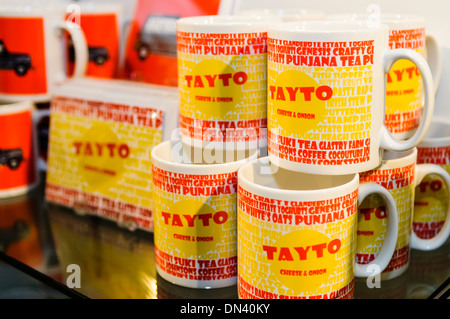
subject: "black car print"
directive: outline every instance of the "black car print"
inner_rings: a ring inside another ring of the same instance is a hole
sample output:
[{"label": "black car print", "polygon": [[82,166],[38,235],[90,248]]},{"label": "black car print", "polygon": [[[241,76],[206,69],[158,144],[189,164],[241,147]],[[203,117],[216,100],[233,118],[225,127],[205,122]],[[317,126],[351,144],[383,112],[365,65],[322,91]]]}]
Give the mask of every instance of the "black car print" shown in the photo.
[{"label": "black car print", "polygon": [[4,42],[0,38],[0,69],[13,70],[19,76],[24,76],[32,66],[31,65],[31,58],[28,54],[20,53],[12,53],[8,51]]},{"label": "black car print", "polygon": [[176,22],[179,18],[179,16],[156,15],[150,15],[147,19],[139,35],[135,45],[135,49],[137,52],[140,60],[145,60],[149,54],[158,54],[168,56],[176,57]]},{"label": "black car print", "polygon": [[7,165],[10,169],[14,170],[18,168],[23,160],[24,160],[23,155],[22,149],[18,148],[14,149],[4,150],[0,149],[0,165]]},{"label": "black car print", "polygon": [[[108,50],[106,48],[102,47],[88,47],[88,57],[89,61],[93,61],[96,64],[100,66],[104,64],[109,58]],[[69,47],[69,61],[74,63],[75,59],[75,51],[73,46],[70,42]]]}]

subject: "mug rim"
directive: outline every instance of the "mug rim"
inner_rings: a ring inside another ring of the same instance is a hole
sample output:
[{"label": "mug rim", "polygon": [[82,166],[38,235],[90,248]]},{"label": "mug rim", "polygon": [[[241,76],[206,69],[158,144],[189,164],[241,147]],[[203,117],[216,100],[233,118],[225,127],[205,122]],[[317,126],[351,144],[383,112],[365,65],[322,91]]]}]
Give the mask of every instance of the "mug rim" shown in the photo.
[{"label": "mug rim", "polygon": [[64,3],[62,4],[65,9],[66,9],[71,5],[78,5],[80,8],[80,14],[92,15],[99,14],[121,14],[123,10],[123,6],[116,3],[81,2],[71,2],[66,4]]},{"label": "mug rim", "polygon": [[271,13],[276,12],[274,13],[283,12],[297,12],[306,13],[310,12],[319,13],[323,13],[323,11],[321,10],[316,9],[312,8],[294,7],[287,7],[283,8],[249,8],[238,11],[237,13],[241,13],[266,12]]},{"label": "mug rim", "polygon": [[[380,166],[380,167],[386,164],[397,164],[404,162],[414,162],[417,157],[418,152],[416,147],[413,147],[415,148],[409,150],[400,152],[385,150],[383,156],[382,162]],[[395,156],[392,158],[385,158],[386,154]]]},{"label": "mug rim", "polygon": [[364,21],[345,21],[323,20],[316,21],[294,21],[275,24],[271,24],[269,27],[269,33],[285,33],[294,34],[298,33],[307,34],[339,34],[346,33],[353,34],[378,32],[387,30],[390,28],[385,24],[374,24],[370,26]]},{"label": "mug rim", "polygon": [[281,19],[277,17],[265,16],[256,16],[234,15],[206,15],[204,16],[184,17],[177,20],[177,30],[189,32],[189,29],[204,28],[206,33],[211,33],[218,32],[216,33],[239,32],[246,32],[245,27],[258,27],[256,28],[266,27],[270,24],[275,23],[280,23]]},{"label": "mug rim", "polygon": [[42,17],[59,13],[64,12],[66,7],[64,4],[46,3],[39,5],[36,3],[15,3],[9,3],[4,6],[0,7],[0,17]]},{"label": "mug rim", "polygon": [[259,158],[255,161],[248,162],[241,166],[238,171],[238,187],[240,184],[243,188],[252,193],[257,193],[258,195],[270,198],[284,199],[289,198],[289,200],[306,201],[313,201],[339,197],[352,192],[354,190],[347,190],[350,188],[358,189],[359,183],[359,173],[339,175],[324,175],[300,173],[306,175],[320,177],[320,176],[349,178],[349,180],[336,186],[316,189],[304,190],[282,189],[258,184],[250,180],[245,176],[246,171],[258,164],[263,163],[270,163],[269,156]]},{"label": "mug rim", "polygon": [[4,103],[6,104],[0,105],[0,116],[12,114],[25,111],[32,111],[34,107],[34,104],[30,101],[24,100],[26,101],[8,102]]},{"label": "mug rim", "polygon": [[246,9],[236,12],[236,15],[256,16],[260,15],[261,16],[276,16],[280,17],[287,16],[298,16],[302,17],[315,16],[325,17],[325,13],[320,10],[309,8],[295,7],[289,8],[281,8],[280,9],[274,8],[260,8]]},{"label": "mug rim", "polygon": [[[450,146],[450,133],[446,136],[432,137],[427,137],[426,134],[417,146],[418,148],[425,147],[434,147],[432,146],[440,147],[444,145],[434,145],[442,143],[447,144]],[[450,119],[438,117],[433,117],[430,123],[430,127],[434,124],[439,124],[444,126],[448,126],[450,130]]]},{"label": "mug rim", "polygon": [[236,171],[244,164],[257,156],[258,152],[257,150],[247,157],[237,161],[211,164],[177,163],[172,160],[168,160],[159,155],[159,154],[168,148],[170,153],[172,150],[172,145],[170,140],[167,140],[160,143],[153,148],[151,152],[151,157],[152,165],[167,171],[199,175],[206,175],[228,173]]},{"label": "mug rim", "polygon": [[[383,24],[401,24],[410,22],[419,23],[425,23],[426,19],[420,15],[407,13],[399,13],[388,12],[384,13],[380,13],[380,22]],[[347,13],[335,14],[327,15],[325,19],[331,19],[332,22],[336,19],[342,19],[350,21],[363,21],[371,16],[371,14],[362,12],[358,13],[351,13],[345,14]]]}]

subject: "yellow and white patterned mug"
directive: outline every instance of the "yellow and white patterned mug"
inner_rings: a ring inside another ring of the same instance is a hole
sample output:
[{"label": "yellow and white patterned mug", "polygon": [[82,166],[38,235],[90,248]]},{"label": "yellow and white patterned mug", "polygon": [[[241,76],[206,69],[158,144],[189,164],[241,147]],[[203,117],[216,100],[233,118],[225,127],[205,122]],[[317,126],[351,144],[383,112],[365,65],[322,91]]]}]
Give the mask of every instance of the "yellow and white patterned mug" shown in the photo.
[{"label": "yellow and white patterned mug", "polygon": [[272,18],[240,16],[203,16],[182,18],[177,21],[178,86],[180,94],[180,130],[185,143],[202,147],[208,143],[216,143],[217,147],[229,147],[230,144],[241,149],[255,148],[258,146],[265,147],[267,122],[266,113],[267,102],[266,79],[267,45],[267,28],[269,23],[280,21]]},{"label": "yellow and white patterned mug", "polygon": [[[424,94],[422,84],[422,77],[417,67],[410,61],[402,59],[394,63],[391,69],[387,75],[386,86],[386,105],[385,124],[388,129],[395,137],[404,139],[411,137],[419,125],[423,107],[423,98]],[[420,16],[408,14],[379,13],[375,12],[371,14],[362,13],[330,15],[326,19],[335,20],[366,21],[366,23],[380,23],[388,25],[389,29],[389,49],[395,49],[404,48],[413,50],[425,57],[432,73],[436,92],[439,86],[441,74],[441,55],[440,46],[436,38],[426,32],[426,19]]]},{"label": "yellow and white patterned mug", "polygon": [[[431,239],[422,239],[412,234],[412,221],[415,213],[414,208],[415,195],[417,191],[416,186],[420,184],[428,174],[434,174],[443,179],[445,183],[450,185],[450,177],[446,171],[438,165],[428,164],[416,164],[417,158],[417,148],[404,152],[385,152],[382,164],[374,170],[360,173],[360,184],[374,182],[386,188],[395,201],[399,219],[399,232],[394,254],[389,264],[380,276],[382,280],[392,279],[401,275],[408,269],[409,265],[410,248],[426,250],[436,249],[444,243],[450,231],[450,222],[438,236]],[[384,203],[375,196],[368,196],[360,207],[359,212],[357,236],[357,262],[363,264],[371,261],[377,254],[382,245],[386,226],[386,219]],[[450,215],[450,209],[445,214]],[[447,187],[447,198],[449,193]]]},{"label": "yellow and white patterned mug", "polygon": [[193,288],[217,288],[229,286],[236,284],[237,276],[237,232],[236,228],[237,170],[248,161],[256,158],[257,152],[246,158],[227,163],[206,165],[183,163],[182,158],[177,158],[179,154],[176,147],[172,147],[171,141],[166,141],[155,147],[152,151],[152,167],[154,210],[154,239],[156,266],[157,271],[165,280],[178,285]]},{"label": "yellow and white patterned mug", "polygon": [[[253,163],[246,164],[238,170],[238,290],[240,298],[282,299],[287,298],[353,298],[354,276],[361,277],[374,276],[381,272],[388,264],[394,251],[398,228],[398,219],[394,200],[384,187],[373,183],[359,185],[359,174],[341,175],[313,175],[289,171],[275,166],[265,157]],[[358,205],[367,196],[373,193],[379,194],[385,199],[388,215],[387,236],[382,250],[375,260],[366,265],[356,264],[356,234]]]},{"label": "yellow and white patterned mug", "polygon": [[[420,142],[428,127],[434,108],[434,89],[431,71],[424,58],[415,51],[406,49],[388,50],[389,31],[387,26],[382,24],[370,26],[363,22],[353,21],[309,21],[307,22],[293,22],[271,25],[268,32],[268,154],[272,162],[286,169],[326,175],[357,173],[372,169],[380,164],[383,150],[403,151],[413,148]],[[420,126],[412,137],[405,141],[394,138],[387,129],[384,123],[385,103],[385,78],[393,63],[401,58],[412,61],[421,72],[426,94],[424,111]]]},{"label": "yellow and white patterned mug", "polygon": [[[449,235],[450,221],[448,216],[449,204],[449,191],[450,187],[441,176],[434,174],[425,177],[416,189],[413,224],[413,235],[425,240],[432,238],[445,236],[445,232],[448,241]],[[417,164],[433,164],[438,165],[450,174],[450,120],[443,118],[433,118],[430,126],[424,138],[417,147],[418,151]]]}]

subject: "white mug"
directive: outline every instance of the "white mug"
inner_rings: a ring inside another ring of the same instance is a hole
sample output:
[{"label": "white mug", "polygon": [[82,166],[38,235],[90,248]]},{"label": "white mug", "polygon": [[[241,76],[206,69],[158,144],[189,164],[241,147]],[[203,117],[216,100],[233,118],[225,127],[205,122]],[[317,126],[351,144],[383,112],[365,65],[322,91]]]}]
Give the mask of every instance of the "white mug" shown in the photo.
[{"label": "white mug", "polygon": [[1,104],[0,107],[0,198],[11,197],[21,195],[30,191],[38,185],[39,181],[39,169],[43,164],[43,159],[37,156],[37,142],[36,125],[42,117],[50,115],[48,110],[37,110],[31,102],[26,101]]},{"label": "white mug", "polygon": [[88,54],[87,47],[84,35],[80,28],[75,24],[64,20],[64,14],[63,7],[59,5],[34,2],[14,4],[0,5],[0,53],[2,62],[0,66],[0,100],[11,101],[30,100],[34,102],[48,102],[55,86],[66,78],[64,50],[62,49],[63,31],[68,31],[74,44],[76,60],[74,72],[74,76],[84,76],[86,69]]},{"label": "white mug", "polygon": [[194,288],[217,288],[236,285],[237,275],[237,227],[236,223],[237,215],[236,209],[237,193],[237,170],[248,161],[256,159],[256,151],[249,157],[226,163],[206,165],[189,164],[183,163],[177,148],[173,148],[170,141],[166,141],[153,148],[151,155],[153,165],[152,172],[154,208],[154,228],[156,269],[159,275],[168,281],[178,285]]},{"label": "white mug", "polygon": [[[413,236],[425,240],[443,236],[450,226],[450,222],[447,212],[449,205],[449,186],[441,176],[433,174],[425,177],[416,189],[415,206],[414,208],[415,212],[412,225],[413,229]],[[417,164],[431,164],[438,165],[443,169],[450,174],[450,120],[445,118],[433,118],[429,128],[425,136],[417,147],[418,151]],[[419,247],[412,247],[419,249]]]},{"label": "white mug", "polygon": [[[123,6],[116,4],[111,4],[91,2],[72,2],[66,5],[66,20],[80,25],[85,35],[88,48],[88,62],[86,75],[104,78],[114,78],[118,76],[121,50],[121,40],[123,37]],[[68,51],[68,63],[69,74],[72,74],[75,59],[73,46],[69,40]]]},{"label": "white mug", "polygon": [[[313,175],[285,170],[270,163],[266,157],[244,165],[238,170],[238,290],[240,298],[276,298],[353,298],[354,276],[361,277],[374,276],[382,271],[388,264],[394,251],[398,228],[398,218],[394,200],[384,187],[373,183],[359,185],[359,174],[338,175]],[[364,265],[355,264],[357,219],[358,206],[367,195],[377,193],[385,200],[388,212],[387,237],[382,250],[371,263]]]},{"label": "white mug", "polygon": [[[385,124],[390,132],[396,137],[404,139],[410,137],[418,127],[423,106],[423,98],[422,79],[421,75],[413,63],[406,60],[400,60],[393,65],[387,77],[386,94],[386,107]],[[408,14],[375,13],[370,15],[366,14],[332,15],[327,17],[327,19],[337,20],[364,21],[369,24],[385,24],[389,26],[389,45],[390,49],[406,48],[414,50],[426,58],[431,71],[436,93],[439,87],[442,66],[441,57],[441,50],[438,42],[436,38],[426,32],[426,19],[420,16]]]},{"label": "white mug", "polygon": [[[434,108],[434,88],[431,72],[424,58],[415,51],[406,49],[388,50],[388,27],[384,25],[369,26],[365,23],[353,21],[309,21],[307,22],[292,22],[274,25],[269,28],[268,36],[268,153],[271,161],[283,168],[296,171],[309,172],[313,174],[346,174],[366,171],[372,169],[380,164],[383,150],[403,151],[415,147],[426,133]],[[423,75],[425,90],[425,106],[421,123],[414,135],[405,141],[394,138],[384,125],[385,93],[385,78],[392,65],[399,59],[408,59],[415,63]]]},{"label": "white mug", "polygon": [[[438,165],[428,164],[417,164],[417,148],[404,152],[385,152],[382,164],[374,170],[360,173],[360,183],[367,183],[374,182],[386,188],[395,201],[399,218],[399,233],[394,254],[389,264],[380,276],[382,280],[392,279],[401,275],[408,269],[410,261],[410,249],[432,250],[438,248],[444,243],[450,232],[450,221],[435,238],[427,239],[421,239],[412,232],[412,223],[415,212],[414,207],[415,195],[417,191],[416,186],[420,184],[426,175],[435,174],[444,179],[445,183],[450,185],[450,177],[446,171]],[[358,227],[357,262],[364,264],[372,260],[377,254],[379,248],[382,244],[385,230],[385,213],[384,204],[378,198],[370,196],[364,201],[359,210]],[[450,209],[447,209],[446,214],[449,221]],[[447,198],[449,195],[449,188],[447,188]]]},{"label": "white mug", "polygon": [[180,100],[180,130],[184,144],[201,147],[214,143],[219,148],[225,148],[231,145],[241,149],[251,148],[257,144],[265,148],[267,123],[266,110],[267,93],[266,89],[267,31],[269,23],[280,22],[279,18],[273,18],[242,16],[216,16],[183,17],[177,21],[177,51]]}]

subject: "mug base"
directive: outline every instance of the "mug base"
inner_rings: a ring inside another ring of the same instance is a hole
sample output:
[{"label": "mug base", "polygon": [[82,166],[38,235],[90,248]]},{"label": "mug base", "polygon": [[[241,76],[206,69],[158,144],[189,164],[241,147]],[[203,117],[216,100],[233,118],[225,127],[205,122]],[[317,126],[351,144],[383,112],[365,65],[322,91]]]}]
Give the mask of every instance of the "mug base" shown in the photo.
[{"label": "mug base", "polygon": [[207,289],[224,288],[232,286],[237,284],[237,276],[225,279],[217,280],[191,280],[174,276],[169,274],[162,270],[156,264],[156,270],[159,275],[165,280],[173,284],[180,286],[189,288],[202,289]]},{"label": "mug base", "polygon": [[402,267],[398,269],[393,270],[389,272],[384,273],[381,273],[381,280],[384,281],[391,280],[399,277],[404,274],[407,270],[409,266],[409,260],[408,263]]},{"label": "mug base", "polygon": [[368,162],[358,164],[354,164],[345,166],[327,165],[306,164],[293,162],[288,160],[282,159],[274,155],[269,152],[268,156],[270,162],[274,165],[282,168],[288,170],[296,172],[303,173],[319,175],[342,175],[353,174],[368,171],[374,169],[381,164],[381,159],[377,161],[372,160]]},{"label": "mug base", "polygon": [[36,94],[22,95],[10,94],[0,93],[0,101],[7,102],[15,102],[26,101],[30,101],[34,103],[47,103],[51,102],[51,95],[49,94]]},{"label": "mug base", "polygon": [[40,181],[36,181],[35,183],[30,185],[14,188],[2,190],[0,190],[0,199],[10,198],[19,196],[23,195],[32,191],[38,186],[39,182]]}]

